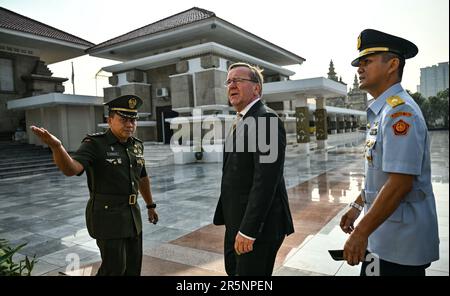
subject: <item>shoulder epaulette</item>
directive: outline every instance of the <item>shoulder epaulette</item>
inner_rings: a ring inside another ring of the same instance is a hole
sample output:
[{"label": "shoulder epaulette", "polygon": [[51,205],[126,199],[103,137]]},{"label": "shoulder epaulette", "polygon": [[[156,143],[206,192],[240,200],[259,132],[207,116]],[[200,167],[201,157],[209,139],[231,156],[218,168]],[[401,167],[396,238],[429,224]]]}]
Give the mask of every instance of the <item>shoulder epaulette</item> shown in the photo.
[{"label": "shoulder epaulette", "polygon": [[140,143],[143,143],[143,141],[135,137],[132,137],[134,141],[136,141]]},{"label": "shoulder epaulette", "polygon": [[391,96],[387,98],[386,101],[392,108],[394,108],[405,103],[405,101],[401,98],[398,96]]},{"label": "shoulder epaulette", "polygon": [[88,137],[99,137],[104,136],[107,134],[104,132],[101,132],[97,133],[87,134]]}]

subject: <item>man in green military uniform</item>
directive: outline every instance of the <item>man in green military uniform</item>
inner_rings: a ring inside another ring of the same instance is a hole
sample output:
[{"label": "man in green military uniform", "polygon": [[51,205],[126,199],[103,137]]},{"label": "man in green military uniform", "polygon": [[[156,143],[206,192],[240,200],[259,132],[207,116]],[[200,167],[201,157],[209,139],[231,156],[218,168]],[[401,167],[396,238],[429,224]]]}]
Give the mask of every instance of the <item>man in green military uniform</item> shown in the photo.
[{"label": "man in green military uniform", "polygon": [[138,192],[140,192],[146,204],[149,222],[156,224],[158,219],[150,188],[150,181],[146,171],[143,153],[143,142],[132,136],[135,131],[138,115],[137,110],[142,105],[142,101],[138,96],[124,95],[104,104],[109,106],[108,124],[109,128],[106,132],[88,135],[84,138],[81,145],[72,158],[66,151],[59,140],[45,129],[31,126],[31,130],[52,150],[54,160],[59,169],[67,176],[80,175],[86,171],[90,196],[86,209],[86,221],[89,234],[96,239],[102,258],[102,263],[97,275],[140,275],[142,262],[142,225],[140,208],[137,202]]}]

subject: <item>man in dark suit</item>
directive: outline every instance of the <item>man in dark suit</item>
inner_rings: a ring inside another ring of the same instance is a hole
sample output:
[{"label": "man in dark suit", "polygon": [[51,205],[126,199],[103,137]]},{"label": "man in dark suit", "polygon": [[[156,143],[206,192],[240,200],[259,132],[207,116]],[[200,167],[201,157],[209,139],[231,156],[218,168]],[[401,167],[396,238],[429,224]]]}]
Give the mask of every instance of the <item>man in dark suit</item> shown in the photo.
[{"label": "man in dark suit", "polygon": [[283,174],[285,156],[286,136],[283,124],[274,111],[270,109],[261,102],[263,77],[259,68],[243,63],[236,63],[229,66],[226,84],[229,100],[237,112],[237,117],[226,139],[224,148],[223,171],[220,196],[214,217],[214,225],[225,225],[226,229],[224,243],[225,268],[228,275],[263,275],[268,276],[272,274],[276,256],[285,236],[294,232],[293,226]]},{"label": "man in dark suit", "polygon": [[143,153],[143,142],[133,136],[136,129],[138,114],[138,109],[142,104],[142,99],[133,95],[123,95],[105,104],[109,106],[109,115],[108,120],[109,128],[106,132],[87,135],[83,140],[79,149],[71,156],[66,152],[60,140],[43,128],[32,126],[32,131],[45,143],[51,148],[56,166],[67,176],[80,175],[86,171],[90,196],[86,209],[86,223],[90,236],[95,238],[101,254],[102,262],[97,275],[120,275],[135,276],[140,275],[142,262],[142,224],[139,204],[137,202],[138,192],[140,192],[146,204],[149,222],[156,224],[158,219],[150,188],[150,181],[146,171]]}]

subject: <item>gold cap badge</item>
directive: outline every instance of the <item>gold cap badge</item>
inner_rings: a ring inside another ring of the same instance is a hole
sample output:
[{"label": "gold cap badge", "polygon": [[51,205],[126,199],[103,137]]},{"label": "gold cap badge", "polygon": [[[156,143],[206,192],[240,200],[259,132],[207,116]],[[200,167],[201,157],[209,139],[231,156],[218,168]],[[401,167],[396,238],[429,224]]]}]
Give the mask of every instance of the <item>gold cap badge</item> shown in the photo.
[{"label": "gold cap badge", "polygon": [[360,34],[357,39],[357,50],[359,50],[361,45],[361,34]]},{"label": "gold cap badge", "polygon": [[134,109],[137,104],[137,100],[134,98],[130,98],[128,102],[129,106],[130,109]]}]

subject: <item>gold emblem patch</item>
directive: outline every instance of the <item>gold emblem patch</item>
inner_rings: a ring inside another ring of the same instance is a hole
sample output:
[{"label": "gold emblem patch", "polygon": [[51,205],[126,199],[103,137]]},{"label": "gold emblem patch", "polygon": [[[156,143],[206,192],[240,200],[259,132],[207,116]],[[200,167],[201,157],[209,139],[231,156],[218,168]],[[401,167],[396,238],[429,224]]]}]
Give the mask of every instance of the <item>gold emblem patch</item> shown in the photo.
[{"label": "gold emblem patch", "polygon": [[137,104],[137,100],[134,98],[130,98],[128,102],[129,106],[130,109],[134,109]]},{"label": "gold emblem patch", "polygon": [[401,119],[395,123],[392,127],[395,135],[406,135],[410,126],[411,125]]},{"label": "gold emblem patch", "polygon": [[357,39],[357,50],[359,50],[361,45],[361,34],[360,34]]}]

